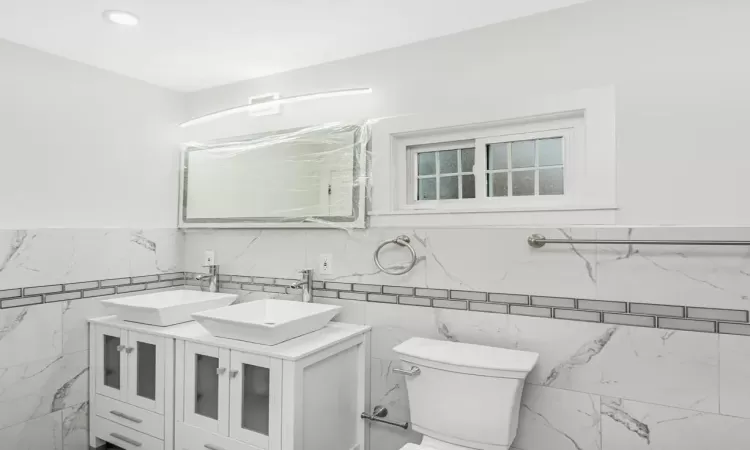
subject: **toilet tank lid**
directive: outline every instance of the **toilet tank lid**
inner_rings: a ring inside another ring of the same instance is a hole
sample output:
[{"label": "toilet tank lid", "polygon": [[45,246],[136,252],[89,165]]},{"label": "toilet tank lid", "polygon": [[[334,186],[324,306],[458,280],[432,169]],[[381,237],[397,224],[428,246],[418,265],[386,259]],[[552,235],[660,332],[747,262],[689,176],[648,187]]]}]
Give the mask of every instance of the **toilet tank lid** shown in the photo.
[{"label": "toilet tank lid", "polygon": [[538,359],[538,353],[471,344],[452,342],[421,338],[412,338],[394,347],[394,351],[402,355],[445,364],[461,367],[484,369],[508,372],[522,372],[527,373],[532,370]]}]

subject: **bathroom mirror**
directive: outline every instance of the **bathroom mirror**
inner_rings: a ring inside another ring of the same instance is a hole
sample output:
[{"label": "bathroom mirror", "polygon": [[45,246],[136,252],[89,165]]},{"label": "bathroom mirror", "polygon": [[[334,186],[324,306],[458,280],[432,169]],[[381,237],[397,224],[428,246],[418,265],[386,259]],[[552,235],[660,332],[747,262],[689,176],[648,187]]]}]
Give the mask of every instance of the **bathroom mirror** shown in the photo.
[{"label": "bathroom mirror", "polygon": [[327,124],[312,127],[224,139],[205,143],[186,144],[183,153],[183,166],[181,184],[180,221],[182,227],[322,227],[331,226],[364,227],[365,188],[367,177],[365,158],[368,138],[367,128],[356,125]]}]

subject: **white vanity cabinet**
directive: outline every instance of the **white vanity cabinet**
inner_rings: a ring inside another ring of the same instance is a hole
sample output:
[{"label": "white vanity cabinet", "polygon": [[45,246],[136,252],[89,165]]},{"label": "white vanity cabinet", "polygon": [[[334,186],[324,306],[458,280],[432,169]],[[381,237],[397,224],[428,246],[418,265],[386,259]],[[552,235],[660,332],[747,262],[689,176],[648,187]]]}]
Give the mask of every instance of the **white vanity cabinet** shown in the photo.
[{"label": "white vanity cabinet", "polygon": [[119,321],[115,316],[90,320],[90,446],[97,447],[107,441],[125,449],[152,450],[173,449],[174,338],[162,336],[160,327],[135,324]]},{"label": "white vanity cabinet", "polygon": [[197,324],[183,327],[184,339],[176,338],[175,450],[365,450],[367,426],[360,417],[360,413],[368,410],[368,378],[369,328],[364,326],[333,323],[323,329],[274,346],[267,346],[213,337]]}]

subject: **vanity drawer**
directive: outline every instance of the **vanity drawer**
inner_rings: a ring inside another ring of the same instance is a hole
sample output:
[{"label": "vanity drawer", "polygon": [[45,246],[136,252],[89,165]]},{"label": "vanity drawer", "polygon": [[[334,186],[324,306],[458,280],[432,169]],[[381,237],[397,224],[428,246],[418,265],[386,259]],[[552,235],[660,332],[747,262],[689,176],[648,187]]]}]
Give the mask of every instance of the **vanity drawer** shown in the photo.
[{"label": "vanity drawer", "polygon": [[160,439],[164,438],[164,416],[150,411],[145,410],[129,404],[115,400],[105,396],[97,395],[95,402],[95,415],[124,426]]},{"label": "vanity drawer", "polygon": [[175,424],[175,450],[263,450],[245,443],[229,438],[180,422]]},{"label": "vanity drawer", "polygon": [[100,417],[92,417],[92,434],[98,438],[118,446],[126,450],[165,450],[163,441]]}]

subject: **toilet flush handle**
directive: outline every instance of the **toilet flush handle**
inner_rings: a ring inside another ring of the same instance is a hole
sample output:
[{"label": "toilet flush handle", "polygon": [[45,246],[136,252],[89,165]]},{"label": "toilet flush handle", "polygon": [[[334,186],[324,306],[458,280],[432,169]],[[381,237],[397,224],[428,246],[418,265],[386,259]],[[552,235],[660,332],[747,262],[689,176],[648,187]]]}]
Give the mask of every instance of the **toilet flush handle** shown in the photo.
[{"label": "toilet flush handle", "polygon": [[408,376],[415,376],[420,374],[421,372],[420,368],[416,366],[413,366],[408,370],[396,368],[392,370],[395,373],[402,374]]}]

